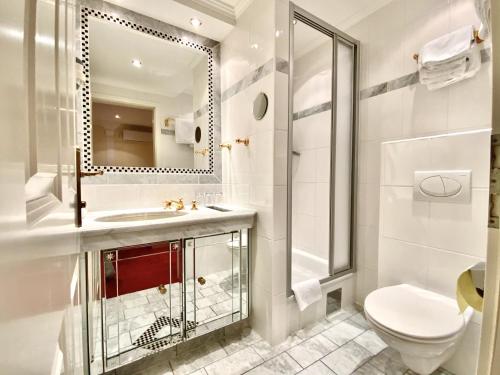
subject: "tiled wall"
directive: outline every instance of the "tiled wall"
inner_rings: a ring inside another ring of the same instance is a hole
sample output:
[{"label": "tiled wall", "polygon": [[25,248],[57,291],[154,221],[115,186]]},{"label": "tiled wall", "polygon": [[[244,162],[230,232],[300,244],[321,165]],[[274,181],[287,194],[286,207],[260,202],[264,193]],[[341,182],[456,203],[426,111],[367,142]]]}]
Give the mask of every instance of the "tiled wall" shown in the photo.
[{"label": "tiled wall", "polygon": [[[358,195],[357,255],[358,263],[356,301],[361,304],[368,293],[379,286],[401,282],[410,282],[452,296],[457,272],[484,256],[486,251],[487,187],[485,170],[489,164],[489,138],[487,132],[464,136],[442,137],[424,140],[390,143],[381,148],[382,142],[491,128],[491,66],[487,52],[483,54],[483,63],[480,72],[473,78],[436,91],[431,91],[413,80],[408,80],[390,90],[363,95],[360,104],[360,125]],[[415,72],[417,68],[412,56],[425,42],[468,24],[479,25],[474,9],[474,0],[427,1],[395,0],[346,31],[361,42],[361,72],[360,83],[362,94],[368,94],[370,88]],[[474,190],[471,206],[422,204],[412,201],[410,177],[415,169],[446,169],[473,168]],[[458,375],[474,373],[474,354],[477,350],[480,320],[477,316],[466,335],[463,346],[447,367]],[[488,41],[482,46],[488,52]],[[379,240],[379,232],[385,236]]]},{"label": "tiled wall", "polygon": [[[285,188],[275,184],[275,167],[273,163],[276,143],[280,138],[275,129],[275,71],[274,55],[275,19],[275,1],[255,0],[238,19],[235,28],[221,44],[222,110],[222,141],[234,143],[235,138],[249,138],[250,142],[248,146],[234,144],[231,151],[223,150],[223,188],[225,199],[230,202],[258,210],[256,230],[254,232],[251,263],[252,267],[252,325],[267,341],[273,341],[273,315],[275,308],[273,301],[274,288],[279,282],[275,277],[284,277],[283,270],[275,269],[275,257],[284,254],[285,248],[284,216],[279,223],[274,215],[274,207],[280,204],[284,205],[286,198]],[[269,97],[269,104],[266,116],[260,121],[254,119],[252,110],[254,99],[259,92],[263,92]],[[285,146],[287,137],[281,137]]]},{"label": "tiled wall", "polygon": [[[380,143],[385,141],[448,133],[473,129],[489,128],[491,124],[491,62],[485,62],[476,77],[433,92],[418,83],[360,100],[360,125],[358,195],[358,246],[357,250],[358,262],[357,302],[362,304],[365,296],[377,286],[377,280],[379,213],[380,158]],[[396,0],[369,16],[346,32],[361,41],[361,70],[360,85],[361,90],[386,82],[416,71],[416,65],[411,56],[427,41],[466,24],[478,24],[473,0],[428,1]]]},{"label": "tiled wall", "polygon": [[[490,130],[447,135],[383,143],[381,149],[380,216],[378,263],[378,287],[406,283],[418,286],[454,298],[456,294],[456,281],[461,272],[479,262],[484,261],[486,256],[489,188],[489,158]],[[413,179],[414,171],[445,170],[458,170],[472,170],[471,202],[467,203],[455,203],[416,201],[413,197]],[[475,373],[479,342],[481,316],[477,313],[467,330],[458,352],[446,366],[449,370],[458,375]]]}]

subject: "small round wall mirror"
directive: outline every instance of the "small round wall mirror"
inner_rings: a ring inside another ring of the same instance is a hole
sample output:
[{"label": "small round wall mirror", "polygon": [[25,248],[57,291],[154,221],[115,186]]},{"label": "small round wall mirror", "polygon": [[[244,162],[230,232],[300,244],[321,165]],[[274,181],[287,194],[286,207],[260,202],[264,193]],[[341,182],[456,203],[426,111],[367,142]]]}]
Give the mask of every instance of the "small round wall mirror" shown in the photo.
[{"label": "small round wall mirror", "polygon": [[253,106],[253,114],[255,119],[257,120],[261,120],[265,115],[267,111],[268,107],[268,98],[266,94],[261,92],[257,96],[254,101]]},{"label": "small round wall mirror", "polygon": [[195,139],[196,143],[200,143],[201,137],[201,129],[198,125],[198,127],[196,127],[195,132]]}]

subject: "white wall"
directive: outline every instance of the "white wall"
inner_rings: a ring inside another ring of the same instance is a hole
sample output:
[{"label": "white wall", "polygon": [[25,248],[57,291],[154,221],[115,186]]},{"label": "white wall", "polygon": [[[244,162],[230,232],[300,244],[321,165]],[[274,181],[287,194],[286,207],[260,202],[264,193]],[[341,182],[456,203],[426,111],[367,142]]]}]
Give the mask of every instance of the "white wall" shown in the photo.
[{"label": "white wall", "polygon": [[[383,284],[407,281],[451,295],[458,270],[483,257],[486,251],[487,185],[482,181],[474,195],[472,204],[466,208],[453,205],[431,205],[423,208],[412,201],[407,188],[384,185],[408,183],[408,171],[416,167],[410,163],[416,159],[430,169],[439,167],[465,168],[469,162],[477,161],[480,175],[489,164],[487,136],[451,137],[425,142],[429,148],[435,150],[434,159],[429,160],[432,154],[417,150],[422,142],[402,142],[384,146],[384,150],[404,148],[396,159],[387,162],[395,173],[388,182],[381,173],[381,142],[424,136],[440,135],[491,127],[491,62],[482,63],[481,71],[473,78],[436,91],[429,91],[419,83],[360,101],[360,128],[358,190],[357,256],[358,262],[356,301],[361,304],[368,293]],[[426,42],[467,24],[479,25],[474,9],[474,0],[440,1],[395,0],[346,31],[362,42],[360,89],[364,89],[417,71],[412,55]],[[463,352],[465,345],[446,367],[458,374],[471,374],[475,365],[475,355]],[[472,324],[464,340],[475,354],[479,338],[479,325]],[[379,198],[385,205],[394,204],[380,212]],[[388,212],[398,213],[396,217],[385,217]],[[389,220],[395,226],[379,227],[386,224]],[[426,218],[423,223],[419,218],[420,213]],[[399,240],[389,239],[394,237],[398,232]],[[378,240],[379,231],[385,236]],[[406,277],[398,276],[406,270]],[[418,152],[420,156],[416,158],[414,152]]]},{"label": "white wall", "polygon": [[[378,287],[407,283],[440,293],[453,299],[456,295],[456,281],[461,273],[478,262],[485,261],[486,253],[488,224],[490,136],[491,132],[487,129],[479,132],[456,134],[383,143],[381,150],[380,218],[378,262]],[[413,175],[415,171],[444,170],[472,170],[471,203],[455,203],[416,201],[413,197]],[[445,367],[458,375],[475,374],[478,355],[481,315],[477,314],[468,328],[458,352]]]},{"label": "white wall", "polygon": [[[379,206],[380,164],[380,143],[384,141],[448,133],[465,130],[491,127],[491,63],[482,64],[481,70],[475,77],[446,88],[431,92],[419,84],[410,86],[360,101],[360,134],[359,151],[357,251],[358,266],[357,301],[362,304],[365,296],[376,287],[378,256]],[[458,0],[451,3],[444,1],[417,2],[409,0],[397,0],[369,16],[347,31],[351,35],[361,41],[361,70],[360,85],[361,90],[416,71],[416,65],[411,56],[427,41],[466,24],[478,24],[472,0]]]},{"label": "white wall", "polygon": [[[273,294],[277,276],[282,277],[280,270],[274,269],[273,258],[277,252],[284,251],[284,241],[275,241],[277,228],[274,228],[273,208],[277,203],[275,199],[274,169],[273,162],[274,157],[275,127],[274,103],[275,97],[274,82],[275,76],[273,72],[222,103],[222,143],[233,143],[236,138],[250,138],[249,147],[233,144],[232,151],[222,150],[223,170],[223,188],[225,199],[229,202],[256,209],[258,213],[251,250],[252,310],[252,325],[267,341],[273,341],[273,315],[276,311],[273,305]],[[274,27],[275,1],[255,0],[238,19],[234,29],[221,44],[221,88],[223,92],[262,65],[274,58]],[[253,99],[261,91],[269,96],[269,106],[266,116],[260,121],[254,120],[252,112]]]}]

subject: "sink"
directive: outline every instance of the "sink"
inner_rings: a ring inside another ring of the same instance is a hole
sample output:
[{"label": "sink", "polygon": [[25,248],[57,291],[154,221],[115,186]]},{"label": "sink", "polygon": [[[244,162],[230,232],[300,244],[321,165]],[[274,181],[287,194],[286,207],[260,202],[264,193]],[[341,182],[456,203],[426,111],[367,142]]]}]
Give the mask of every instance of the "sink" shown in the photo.
[{"label": "sink", "polygon": [[138,212],[126,214],[119,214],[99,217],[94,220],[100,222],[123,222],[144,221],[157,220],[175,217],[182,216],[188,214],[187,212],[177,211],[159,211],[155,212]]}]

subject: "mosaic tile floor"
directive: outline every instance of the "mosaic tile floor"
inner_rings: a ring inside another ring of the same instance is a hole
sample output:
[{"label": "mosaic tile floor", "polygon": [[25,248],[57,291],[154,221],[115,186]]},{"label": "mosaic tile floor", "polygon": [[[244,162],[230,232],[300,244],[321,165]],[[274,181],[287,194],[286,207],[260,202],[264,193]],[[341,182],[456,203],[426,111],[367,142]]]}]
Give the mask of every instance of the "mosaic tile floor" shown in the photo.
[{"label": "mosaic tile floor", "polygon": [[[167,285],[167,293],[161,294],[157,287],[123,295],[118,297],[107,299],[104,303],[107,338],[106,343],[108,358],[161,338],[173,335],[180,332],[179,323],[181,319],[181,283]],[[240,311],[238,275],[226,270],[205,276],[205,285],[196,284],[196,299],[194,289],[194,281],[190,280],[186,284],[187,318],[188,326],[199,326],[228,315],[233,312]],[[243,304],[246,304],[246,297],[244,293],[243,298]],[[96,355],[100,354],[98,345]]]},{"label": "mosaic tile floor", "polygon": [[[403,364],[399,354],[387,346],[369,327],[363,316],[351,307],[331,314],[324,320],[297,332],[280,345],[272,347],[251,329],[244,330],[241,336],[224,339],[206,344],[191,352],[186,352],[168,361],[161,362],[130,375],[228,375],[249,374],[253,375],[280,374],[325,375],[416,375]],[[442,369],[436,371],[433,375],[453,375]]]}]

